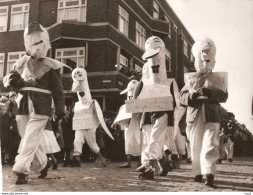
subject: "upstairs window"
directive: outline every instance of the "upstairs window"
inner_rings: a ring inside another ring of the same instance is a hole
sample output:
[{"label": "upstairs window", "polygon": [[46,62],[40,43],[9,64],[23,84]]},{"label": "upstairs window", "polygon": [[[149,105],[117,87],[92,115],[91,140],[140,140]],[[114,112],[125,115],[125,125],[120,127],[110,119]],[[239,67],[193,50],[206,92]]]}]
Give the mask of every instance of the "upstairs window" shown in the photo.
[{"label": "upstairs window", "polygon": [[[84,68],[85,66],[85,47],[80,47],[76,48],[72,48],[56,49],[56,55],[55,59],[58,60],[67,65],[73,69],[77,67]],[[64,67],[62,68],[61,69],[61,74],[65,74],[73,72],[72,71],[71,69]]]},{"label": "upstairs window", "polygon": [[155,1],[153,1],[153,17],[158,19],[159,17],[159,6],[157,2]]},{"label": "upstairs window", "polygon": [[164,15],[165,20],[169,23],[169,30],[168,28],[169,35],[167,35],[171,38],[172,31],[172,27],[171,22],[168,16],[166,15]]},{"label": "upstairs window", "polygon": [[184,39],[183,42],[184,46],[183,49],[184,55],[188,57],[188,43],[186,39]]},{"label": "upstairs window", "polygon": [[142,67],[137,64],[135,64],[134,69],[136,72],[142,72]]},{"label": "upstairs window", "polygon": [[0,53],[0,79],[3,79],[4,74],[3,76],[4,70],[4,64],[5,54],[4,53]]},{"label": "upstairs window", "polygon": [[58,3],[58,9],[57,22],[61,22],[64,20],[76,21],[81,22],[86,22],[87,3],[87,0],[59,0]]},{"label": "upstairs window", "polygon": [[20,51],[22,52],[12,52],[8,53],[8,60],[6,74],[7,74],[11,71],[13,70],[14,66],[14,65],[18,59],[19,60],[22,56],[24,56],[26,52],[24,51]]},{"label": "upstairs window", "polygon": [[127,67],[128,67],[128,59],[124,56],[120,54],[120,65]]},{"label": "upstairs window", "polygon": [[166,69],[167,74],[168,72],[172,72],[171,63],[171,54],[166,48],[165,51],[165,55]]},{"label": "upstairs window", "polygon": [[4,7],[0,7],[0,32],[5,32],[7,29],[8,13],[8,6],[2,6]]},{"label": "upstairs window", "polygon": [[20,30],[24,30],[27,25],[28,27],[29,17],[29,10],[30,4],[28,3],[24,4],[12,5],[11,8],[11,16],[10,29],[11,31]]},{"label": "upstairs window", "polygon": [[120,5],[119,7],[119,12],[118,27],[119,31],[126,35],[127,36],[128,36],[129,20],[129,15]]},{"label": "upstairs window", "polygon": [[146,30],[137,22],[136,23],[136,41],[137,45],[144,49],[145,49],[146,34]]}]

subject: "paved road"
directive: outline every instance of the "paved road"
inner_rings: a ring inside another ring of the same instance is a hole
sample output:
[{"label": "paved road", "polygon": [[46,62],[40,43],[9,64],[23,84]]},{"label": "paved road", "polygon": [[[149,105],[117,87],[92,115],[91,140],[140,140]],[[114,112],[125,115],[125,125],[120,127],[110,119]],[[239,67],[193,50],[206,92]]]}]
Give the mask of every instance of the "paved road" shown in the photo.
[{"label": "paved road", "polygon": [[225,162],[217,166],[217,175],[215,181],[217,188],[215,189],[205,186],[204,183],[199,183],[193,182],[193,176],[191,173],[191,165],[190,165],[183,161],[181,162],[180,169],[174,169],[173,172],[169,172],[167,176],[163,177],[161,176],[157,177],[153,180],[144,180],[138,178],[138,173],[133,171],[137,168],[137,164],[134,161],[131,169],[120,169],[115,168],[123,163],[121,162],[112,162],[107,167],[101,168],[96,168],[93,163],[83,163],[81,168],[62,167],[60,163],[58,170],[50,170],[46,179],[37,179],[37,174],[29,174],[29,183],[25,185],[15,185],[16,176],[11,171],[11,165],[3,165],[3,192],[44,192],[48,191],[53,192],[67,192],[71,191],[82,192],[128,192],[132,191],[137,192],[143,191],[154,192],[165,192],[167,191],[176,192],[180,191],[185,192],[189,192],[202,191],[207,192],[211,191],[218,192],[244,191],[249,192],[253,192],[253,158],[236,158],[233,163]]}]

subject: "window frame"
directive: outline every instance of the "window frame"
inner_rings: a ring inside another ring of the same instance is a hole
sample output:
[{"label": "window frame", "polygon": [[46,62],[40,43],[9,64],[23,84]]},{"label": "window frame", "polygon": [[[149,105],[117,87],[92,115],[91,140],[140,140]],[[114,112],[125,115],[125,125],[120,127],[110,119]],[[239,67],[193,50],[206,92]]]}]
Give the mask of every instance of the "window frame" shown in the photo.
[{"label": "window frame", "polygon": [[136,41],[135,41],[137,45],[141,47],[143,49],[145,49],[146,35],[146,30],[140,23],[136,21]]},{"label": "window frame", "polygon": [[[3,79],[4,75],[5,59],[5,53],[0,53],[0,64],[2,64],[2,68],[0,65],[0,73],[1,71],[1,67],[2,69],[2,73],[0,75],[0,79]],[[2,60],[1,58],[2,56]]]},{"label": "window frame", "polygon": [[189,45],[188,41],[184,38],[183,39],[183,52],[186,57],[189,57],[189,53],[188,55],[189,49]]},{"label": "window frame", "polygon": [[[86,62],[86,58],[87,58],[85,51],[86,53],[86,47],[72,47],[70,48],[61,48],[55,49],[55,59],[58,60],[63,63],[67,65],[67,64],[63,62],[63,59],[76,58],[77,58],[77,62],[75,63],[77,63],[76,67],[86,68],[85,67],[87,66]],[[76,55],[63,55],[65,54],[63,53],[67,51],[76,51]],[[84,65],[79,64],[79,62],[78,58],[82,58],[84,59],[83,64]],[[63,67],[61,67],[60,74],[69,74],[67,73],[63,73]],[[62,55],[58,56],[58,52],[62,53],[60,54]],[[83,51],[83,54],[80,54],[80,51]]]},{"label": "window frame", "polygon": [[[62,23],[63,20],[69,21],[86,22],[87,20],[87,0],[62,0],[58,0],[57,13],[57,21],[58,23]],[[78,16],[76,20],[74,19],[68,19],[67,16],[66,12],[72,10],[76,9],[77,10],[77,14]],[[65,5],[69,2],[78,2],[78,4],[76,5],[71,5],[69,6]],[[83,19],[81,13],[83,12],[82,8],[83,10],[84,8],[85,12],[84,18]],[[83,2],[84,1],[84,5]],[[61,5],[62,3],[62,7]],[[62,14],[61,12],[62,10]],[[63,15],[60,15],[61,14]]]},{"label": "window frame", "polygon": [[[0,6],[0,9],[6,9],[6,13],[0,13],[0,16],[6,16],[5,26],[4,24],[4,26],[0,26],[0,32],[6,32],[7,31],[8,19],[9,15],[8,17],[9,7],[10,6]],[[3,27],[3,30],[1,30],[1,27]]]},{"label": "window frame", "polygon": [[[121,54],[120,55],[120,65],[127,67],[129,67],[129,59],[128,58]],[[123,63],[126,62],[126,64]]]},{"label": "window frame", "polygon": [[169,33],[168,37],[171,38],[172,36],[171,37],[172,33],[172,22],[169,17],[165,14],[164,15],[165,20],[169,23]]},{"label": "window frame", "polygon": [[[166,57],[165,62],[168,61],[169,63],[169,68],[167,71],[167,65],[166,68],[166,72],[169,73],[167,72],[172,72],[172,68],[171,57],[171,52],[170,54],[169,50],[165,49],[165,59]],[[170,60],[167,60],[168,59]]]},{"label": "window frame", "polygon": [[158,3],[154,0],[153,1],[153,17],[157,19],[159,19],[160,12],[160,8]]},{"label": "window frame", "polygon": [[[30,3],[25,3],[21,4],[17,4],[11,5],[11,12],[10,27],[10,31],[13,31],[24,30],[29,23],[29,17],[30,7]],[[13,24],[12,25],[13,21],[13,15],[15,15],[16,14],[22,14],[22,27],[18,29],[14,29]],[[18,11],[13,13],[13,9],[18,7],[22,7],[22,11]],[[25,10],[26,6],[28,6],[28,10]],[[26,15],[27,13],[27,17]]]},{"label": "window frame", "polygon": [[[10,69],[10,63],[14,63],[12,64],[15,65],[16,61],[20,59],[20,58],[26,54],[26,51],[19,51],[15,52],[8,52],[7,62],[6,71],[6,75],[13,69]],[[12,55],[17,55],[19,56],[15,59],[10,59],[11,54]]]},{"label": "window frame", "polygon": [[[129,33],[129,14],[124,8],[119,5],[118,18],[118,30],[122,33],[128,37]],[[123,33],[121,30],[121,19],[123,22]],[[123,15],[127,14],[126,15],[126,16]]]}]

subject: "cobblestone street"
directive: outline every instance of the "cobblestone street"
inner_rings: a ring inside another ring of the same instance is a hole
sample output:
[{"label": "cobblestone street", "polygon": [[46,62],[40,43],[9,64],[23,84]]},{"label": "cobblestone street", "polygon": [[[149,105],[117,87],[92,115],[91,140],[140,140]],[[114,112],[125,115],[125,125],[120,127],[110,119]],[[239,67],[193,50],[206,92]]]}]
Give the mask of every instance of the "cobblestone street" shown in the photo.
[{"label": "cobblestone street", "polygon": [[132,162],[132,168],[124,169],[115,168],[123,162],[113,162],[104,168],[96,168],[93,163],[82,163],[81,168],[62,167],[61,162],[59,165],[58,170],[49,170],[48,175],[45,179],[37,179],[37,174],[30,174],[29,177],[28,184],[24,185],[15,185],[16,177],[11,171],[12,166],[8,165],[3,165],[3,192],[46,192],[44,191],[58,192],[75,191],[80,192],[84,191],[91,192],[127,192],[134,191],[138,192],[142,191],[157,192],[164,192],[169,191],[174,192],[183,191],[181,192],[208,191],[220,192],[241,191],[253,192],[253,158],[237,158],[231,163],[225,161],[221,164],[217,165],[217,175],[215,179],[215,185],[218,187],[214,189],[205,186],[204,183],[199,183],[193,182],[193,176],[191,173],[191,165],[182,160],[180,165],[180,169],[175,169],[166,176],[156,176],[154,180],[144,180],[138,178],[138,174],[135,170],[137,166],[136,162]]}]

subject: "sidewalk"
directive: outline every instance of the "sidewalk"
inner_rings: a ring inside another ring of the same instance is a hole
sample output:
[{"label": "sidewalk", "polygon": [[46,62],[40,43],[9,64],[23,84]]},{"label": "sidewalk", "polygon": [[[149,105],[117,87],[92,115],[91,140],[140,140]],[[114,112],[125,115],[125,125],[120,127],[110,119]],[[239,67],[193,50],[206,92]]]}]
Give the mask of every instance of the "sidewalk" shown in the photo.
[{"label": "sidewalk", "polygon": [[154,180],[145,180],[137,178],[139,173],[133,171],[137,168],[136,162],[132,162],[132,168],[126,169],[115,168],[123,162],[112,162],[107,167],[101,168],[96,168],[93,163],[83,163],[81,168],[62,167],[62,164],[59,164],[58,170],[49,170],[48,175],[45,179],[37,179],[37,175],[33,173],[29,175],[28,185],[15,185],[16,177],[11,171],[12,166],[8,165],[3,165],[3,192],[44,192],[48,191],[53,192],[67,192],[71,191],[84,192],[127,192],[134,191],[138,192],[142,191],[153,192],[164,192],[168,191],[173,192],[189,192],[202,191],[206,192],[210,191],[219,192],[242,191],[253,192],[253,158],[235,158],[233,163],[225,161],[221,164],[217,165],[217,174],[215,179],[216,189],[204,186],[204,182],[200,183],[193,182],[193,176],[191,173],[191,165],[183,161],[180,165],[180,169],[175,169],[166,176],[156,176]]}]

